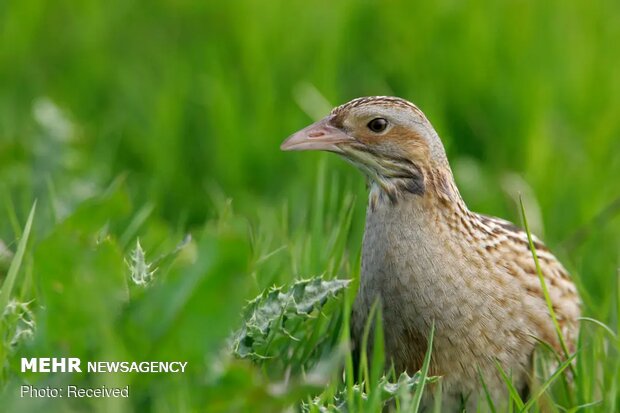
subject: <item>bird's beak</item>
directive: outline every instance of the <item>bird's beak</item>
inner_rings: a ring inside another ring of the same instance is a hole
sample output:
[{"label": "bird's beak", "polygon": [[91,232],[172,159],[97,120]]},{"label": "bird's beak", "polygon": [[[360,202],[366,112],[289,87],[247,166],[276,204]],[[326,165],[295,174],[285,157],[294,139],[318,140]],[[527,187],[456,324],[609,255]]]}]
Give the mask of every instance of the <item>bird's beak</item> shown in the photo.
[{"label": "bird's beak", "polygon": [[281,150],[285,151],[302,150],[321,150],[335,152],[339,153],[343,152],[339,147],[340,144],[352,142],[356,140],[340,129],[330,124],[331,117],[327,117],[297,132],[286,139],[280,146]]}]

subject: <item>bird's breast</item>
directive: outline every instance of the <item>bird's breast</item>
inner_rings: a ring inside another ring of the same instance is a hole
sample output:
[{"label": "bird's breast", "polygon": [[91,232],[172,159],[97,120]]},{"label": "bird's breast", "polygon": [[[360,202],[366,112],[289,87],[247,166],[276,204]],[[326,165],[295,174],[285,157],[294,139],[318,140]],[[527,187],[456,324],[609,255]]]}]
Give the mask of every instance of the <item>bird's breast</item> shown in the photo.
[{"label": "bird's breast", "polygon": [[379,298],[383,305],[384,317],[387,323],[392,318],[412,318],[407,323],[427,323],[424,318],[431,307],[440,305],[445,300],[443,296],[449,288],[449,277],[446,273],[451,265],[448,248],[445,241],[438,239],[439,233],[432,228],[431,219],[417,205],[396,204],[398,205],[380,207],[368,212],[367,217],[362,252],[362,264],[360,286],[360,300],[369,307],[375,299]]},{"label": "bird's breast", "polygon": [[[419,367],[425,353],[428,335],[434,322],[436,328],[433,361],[438,374],[477,363],[496,345],[503,350],[518,351],[520,337],[512,332],[522,330],[523,321],[515,287],[508,284],[500,292],[489,277],[509,277],[486,263],[439,220],[418,203],[412,202],[368,211],[363,244],[360,289],[354,306],[353,323],[353,335],[359,335],[366,323],[368,312],[376,300],[381,301],[386,355],[394,361],[396,369],[406,369],[412,373]],[[489,358],[488,368],[495,369]],[[526,360],[519,356],[518,364]]]}]

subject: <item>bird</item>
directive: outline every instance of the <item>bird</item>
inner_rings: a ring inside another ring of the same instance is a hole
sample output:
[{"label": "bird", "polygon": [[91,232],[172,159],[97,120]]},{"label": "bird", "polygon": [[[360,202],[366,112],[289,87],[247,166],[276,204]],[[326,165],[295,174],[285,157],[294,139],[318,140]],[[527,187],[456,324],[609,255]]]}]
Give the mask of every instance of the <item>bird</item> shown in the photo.
[{"label": "bird", "polygon": [[[383,326],[385,362],[397,372],[414,373],[420,369],[428,348],[430,332],[434,328],[429,374],[440,377],[442,411],[475,411],[490,399],[496,407],[508,403],[507,385],[500,369],[512,379],[513,386],[525,396],[533,381],[533,356],[538,343],[545,342],[566,358],[576,349],[581,303],[578,291],[565,268],[539,238],[533,236],[533,241],[556,321],[551,316],[526,233],[509,221],[470,211],[459,193],[442,141],[426,116],[416,105],[402,98],[386,96],[360,97],[334,108],[328,116],[293,134],[280,145],[283,151],[316,150],[335,153],[362,171],[368,182],[368,199],[363,240],[359,289],[352,308],[351,339],[358,352],[374,303],[380,307]],[[429,388],[422,401],[422,411],[431,407],[434,396]],[[372,355],[372,339],[366,350]]]}]

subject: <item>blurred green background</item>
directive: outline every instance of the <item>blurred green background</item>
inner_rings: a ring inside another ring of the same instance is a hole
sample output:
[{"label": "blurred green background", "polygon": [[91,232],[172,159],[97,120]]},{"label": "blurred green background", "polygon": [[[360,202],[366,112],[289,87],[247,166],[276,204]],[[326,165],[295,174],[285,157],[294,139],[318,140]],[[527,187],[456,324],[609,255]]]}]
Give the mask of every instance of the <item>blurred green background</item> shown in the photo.
[{"label": "blurred green background", "polygon": [[[298,396],[282,397],[266,392],[264,373],[245,362],[229,360],[220,350],[227,335],[239,326],[243,303],[271,285],[326,273],[326,277],[357,278],[366,197],[363,176],[333,155],[281,153],[278,146],[285,137],[347,100],[364,95],[397,95],[415,102],[427,115],[443,139],[461,192],[471,209],[520,222],[516,200],[522,193],[533,228],[561,258],[580,286],[586,314],[615,327],[619,324],[617,296],[620,247],[620,3],[612,0],[580,1],[345,1],[101,1],[0,1],[0,281],[5,277],[32,203],[39,200],[30,241],[12,296],[29,308],[18,317],[36,319],[35,336],[9,345],[16,328],[5,322],[1,382],[6,406],[36,409],[50,400],[20,400],[14,387],[25,381],[34,383],[131,384],[136,396],[127,401],[57,401],[56,408],[148,411],[243,410],[246,402],[266,411],[294,403]],[[182,359],[194,364],[191,373],[183,376],[21,375],[18,362],[21,355],[78,356],[86,360]],[[139,238],[159,282],[146,289],[132,283],[127,264]],[[188,233],[194,238],[174,250]]]}]

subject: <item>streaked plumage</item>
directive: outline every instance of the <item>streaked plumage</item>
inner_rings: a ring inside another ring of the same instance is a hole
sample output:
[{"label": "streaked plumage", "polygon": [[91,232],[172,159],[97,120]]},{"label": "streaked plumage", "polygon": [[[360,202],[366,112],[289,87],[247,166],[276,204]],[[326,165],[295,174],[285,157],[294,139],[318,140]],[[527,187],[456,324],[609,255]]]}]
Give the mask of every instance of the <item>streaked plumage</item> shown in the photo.
[{"label": "streaked plumage", "polygon": [[[482,373],[493,398],[500,404],[505,398],[505,386],[495,366],[496,359],[506,371],[511,371],[517,388],[527,388],[536,338],[548,342],[561,353],[559,341],[545,302],[526,234],[510,222],[469,211],[458,191],[441,141],[425,115],[413,104],[403,99],[390,97],[368,97],[356,99],[333,110],[329,116],[292,136],[281,145],[284,150],[314,149],[335,152],[362,170],[368,178],[370,189],[363,246],[360,287],[352,314],[352,337],[358,346],[370,308],[377,299],[381,302],[384,327],[386,356],[398,371],[416,372],[420,367],[427,347],[427,339],[432,323],[436,326],[431,368],[431,374],[442,376],[443,404],[445,411],[458,408],[463,399],[470,410],[476,408],[481,392],[478,370]],[[539,239],[535,239],[535,246],[558,320],[570,349],[573,350],[578,330],[580,307],[578,294],[565,269]]]}]

